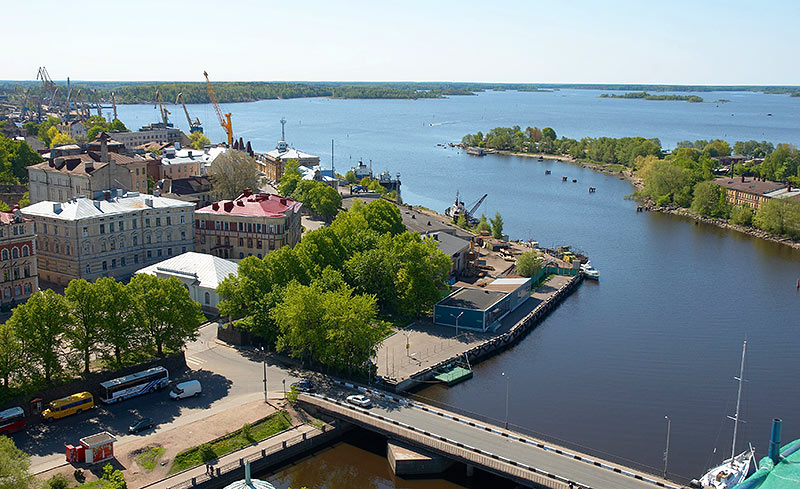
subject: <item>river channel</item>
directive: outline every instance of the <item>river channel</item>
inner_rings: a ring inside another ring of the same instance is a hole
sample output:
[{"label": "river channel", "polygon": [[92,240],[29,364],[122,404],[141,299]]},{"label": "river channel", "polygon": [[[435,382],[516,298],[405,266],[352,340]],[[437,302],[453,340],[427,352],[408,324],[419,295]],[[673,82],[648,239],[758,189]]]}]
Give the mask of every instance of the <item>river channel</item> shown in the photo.
[{"label": "river channel", "polygon": [[[373,161],[374,169],[401,173],[403,200],[442,211],[459,192],[468,205],[488,192],[483,212],[502,212],[506,231],[513,239],[534,239],[545,245],[569,244],[588,254],[602,275],[600,283],[585,283],[519,345],[477,366],[474,378],[453,388],[430,387],[419,394],[504,422],[507,377],[509,381],[509,423],[661,470],[668,415],[671,420],[669,472],[689,477],[698,476],[711,462],[729,456],[732,425],[725,415],[733,414],[742,341],[748,341],[742,411],[738,451],[753,443],[760,457],[766,452],[770,419],[784,418],[784,440],[800,439],[800,419],[795,414],[800,401],[800,385],[793,379],[794,363],[800,356],[800,295],[794,286],[800,276],[800,251],[675,216],[635,212],[635,203],[624,198],[633,188],[623,180],[564,163],[506,156],[469,157],[457,149],[439,147],[437,143],[458,142],[464,134],[501,125],[550,126],[564,136],[658,136],[666,148],[683,139],[765,140],[800,143],[800,98],[752,93],[701,93],[706,100],[729,99],[728,103],[689,104],[684,102],[600,99],[596,90],[565,90],[551,93],[488,92],[472,97],[412,101],[300,99],[224,105],[223,110],[233,112],[233,130],[260,151],[272,149],[280,136],[280,118],[286,117],[286,140],[329,163],[331,140],[335,140],[335,168],[342,174],[360,158]],[[351,460],[341,480],[308,481],[308,487],[346,487],[346,476],[380,480],[375,487],[446,487],[459,482],[439,481],[432,486],[412,485],[377,472],[379,464],[369,463],[348,443],[301,462],[311,464]],[[158,113],[150,106],[122,106],[119,117],[131,128],[154,120]],[[210,105],[189,106],[192,117],[199,116],[213,142],[223,138]],[[176,119],[176,124],[186,130],[186,120]]]}]

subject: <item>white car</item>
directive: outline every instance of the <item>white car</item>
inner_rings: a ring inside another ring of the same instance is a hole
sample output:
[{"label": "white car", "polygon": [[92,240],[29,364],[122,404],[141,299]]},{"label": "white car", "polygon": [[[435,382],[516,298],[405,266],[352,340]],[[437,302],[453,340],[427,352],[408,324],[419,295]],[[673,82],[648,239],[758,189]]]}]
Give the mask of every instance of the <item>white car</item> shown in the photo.
[{"label": "white car", "polygon": [[175,387],[169,394],[170,398],[174,400],[184,399],[190,397],[199,396],[202,392],[201,383],[197,380],[190,380],[177,384]]},{"label": "white car", "polygon": [[364,408],[370,408],[372,403],[370,398],[364,395],[359,394],[357,395],[351,395],[346,398],[346,401],[351,404]]}]

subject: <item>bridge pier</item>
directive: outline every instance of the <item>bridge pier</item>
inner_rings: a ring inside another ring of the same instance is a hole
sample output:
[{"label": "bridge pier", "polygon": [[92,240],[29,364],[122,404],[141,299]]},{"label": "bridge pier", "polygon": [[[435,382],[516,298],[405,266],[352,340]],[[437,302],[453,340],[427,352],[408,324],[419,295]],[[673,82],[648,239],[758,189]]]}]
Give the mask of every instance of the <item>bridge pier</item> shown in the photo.
[{"label": "bridge pier", "polygon": [[474,474],[474,466],[470,464],[466,464],[466,476],[471,478]]},{"label": "bridge pier", "polygon": [[430,475],[439,474],[445,471],[453,462],[447,458],[416,448],[412,448],[405,444],[389,439],[387,442],[387,458],[394,475]]}]

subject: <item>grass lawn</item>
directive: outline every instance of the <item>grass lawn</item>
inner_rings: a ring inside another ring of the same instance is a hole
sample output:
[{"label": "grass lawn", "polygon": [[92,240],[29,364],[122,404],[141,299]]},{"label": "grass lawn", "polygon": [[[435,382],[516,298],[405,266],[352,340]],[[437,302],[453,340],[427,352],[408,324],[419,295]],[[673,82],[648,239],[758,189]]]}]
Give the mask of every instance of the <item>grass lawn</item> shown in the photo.
[{"label": "grass lawn", "polygon": [[291,427],[290,416],[284,411],[279,411],[250,425],[246,425],[242,428],[205,444],[185,450],[177,454],[168,473],[173,474],[218,458],[284,431]]},{"label": "grass lawn", "polygon": [[137,462],[146,470],[153,470],[158,462],[161,456],[164,454],[165,450],[162,446],[156,446],[142,453],[136,457]]}]

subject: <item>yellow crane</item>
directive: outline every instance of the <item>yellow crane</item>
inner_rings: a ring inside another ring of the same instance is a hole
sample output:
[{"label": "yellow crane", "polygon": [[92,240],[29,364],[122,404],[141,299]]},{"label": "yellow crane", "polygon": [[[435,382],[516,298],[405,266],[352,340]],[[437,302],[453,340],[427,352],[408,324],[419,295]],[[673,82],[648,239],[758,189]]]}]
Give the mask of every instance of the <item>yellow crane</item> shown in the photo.
[{"label": "yellow crane", "polygon": [[231,113],[226,113],[223,117],[222,111],[219,105],[208,77],[208,73],[204,70],[204,75],[206,82],[209,98],[214,108],[219,120],[220,124],[227,134],[228,142],[228,147],[233,147],[233,134],[231,122]]}]

